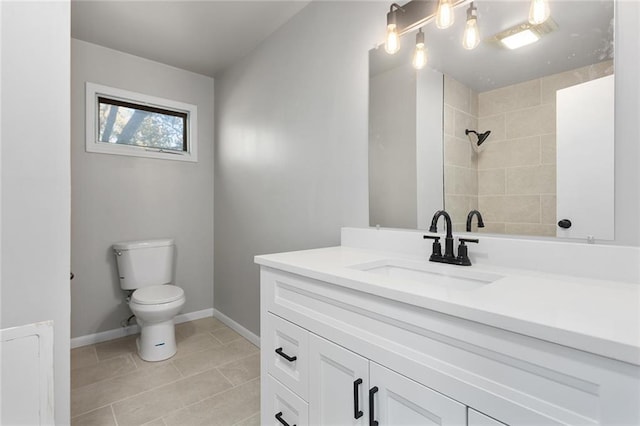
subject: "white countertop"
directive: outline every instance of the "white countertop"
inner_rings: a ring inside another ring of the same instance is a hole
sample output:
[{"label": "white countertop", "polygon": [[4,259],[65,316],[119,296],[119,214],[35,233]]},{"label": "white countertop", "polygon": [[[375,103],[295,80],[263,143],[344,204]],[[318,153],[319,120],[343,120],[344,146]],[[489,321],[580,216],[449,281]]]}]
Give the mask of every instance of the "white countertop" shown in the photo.
[{"label": "white countertop", "polygon": [[[432,310],[615,359],[640,366],[640,284],[613,282],[479,264],[468,267],[438,264],[416,256],[347,247],[326,248],[258,256],[254,259],[258,264]],[[398,259],[418,266],[423,265],[440,270],[444,274],[450,273],[459,274],[468,271],[481,274],[496,274],[503,277],[495,281],[472,289],[458,290],[446,286],[427,284],[407,279],[393,278],[353,268],[354,265],[384,261],[389,259]]]}]

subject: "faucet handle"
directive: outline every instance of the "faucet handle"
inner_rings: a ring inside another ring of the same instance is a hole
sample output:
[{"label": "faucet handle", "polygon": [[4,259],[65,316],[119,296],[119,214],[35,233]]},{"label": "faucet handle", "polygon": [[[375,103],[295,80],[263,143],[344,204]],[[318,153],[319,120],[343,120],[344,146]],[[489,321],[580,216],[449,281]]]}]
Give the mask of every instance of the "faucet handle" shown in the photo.
[{"label": "faucet handle", "polygon": [[458,254],[457,259],[460,265],[466,266],[470,266],[471,262],[468,256],[468,252],[467,247],[464,243],[479,243],[479,239],[473,238],[459,238]]},{"label": "faucet handle", "polygon": [[464,243],[479,243],[479,239],[475,238],[459,238],[459,241],[461,245],[464,245]]},{"label": "faucet handle", "polygon": [[439,241],[441,236],[437,236],[423,235],[423,239],[430,239],[434,240],[433,244],[432,245],[432,253],[430,257],[430,260],[437,258],[441,258],[442,254],[441,245]]}]

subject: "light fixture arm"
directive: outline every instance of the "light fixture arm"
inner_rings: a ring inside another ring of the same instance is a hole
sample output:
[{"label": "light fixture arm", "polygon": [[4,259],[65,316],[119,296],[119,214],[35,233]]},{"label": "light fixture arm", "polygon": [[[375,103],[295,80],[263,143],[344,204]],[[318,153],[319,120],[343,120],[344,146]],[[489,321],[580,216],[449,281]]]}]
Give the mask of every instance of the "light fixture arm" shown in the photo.
[{"label": "light fixture arm", "polygon": [[396,3],[392,3],[390,7],[390,13],[393,12],[394,12],[394,8],[403,12],[405,12],[405,9],[403,7]]}]

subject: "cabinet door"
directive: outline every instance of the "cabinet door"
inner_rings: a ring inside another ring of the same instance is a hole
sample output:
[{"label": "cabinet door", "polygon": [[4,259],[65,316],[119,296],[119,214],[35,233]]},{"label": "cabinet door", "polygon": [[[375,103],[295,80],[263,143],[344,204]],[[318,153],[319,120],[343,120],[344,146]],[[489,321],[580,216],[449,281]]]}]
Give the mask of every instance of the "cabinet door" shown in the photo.
[{"label": "cabinet door", "polygon": [[367,400],[366,398],[369,387],[368,372],[368,360],[344,348],[315,335],[310,333],[309,340],[309,414],[310,425],[366,425],[368,420]]},{"label": "cabinet door", "polygon": [[399,426],[406,425],[433,425],[462,426],[466,425],[467,419],[466,406],[455,401],[431,389],[375,363],[370,361],[371,403],[369,409],[373,411],[373,418],[380,426],[387,425]]},{"label": "cabinet door", "polygon": [[498,421],[468,407],[468,426],[507,426],[503,423]]}]

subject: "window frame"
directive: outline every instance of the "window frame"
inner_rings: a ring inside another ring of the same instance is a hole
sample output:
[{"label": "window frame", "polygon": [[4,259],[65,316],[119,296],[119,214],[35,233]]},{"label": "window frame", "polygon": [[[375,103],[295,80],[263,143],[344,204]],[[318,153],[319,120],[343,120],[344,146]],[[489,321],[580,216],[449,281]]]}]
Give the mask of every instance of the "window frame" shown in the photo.
[{"label": "window frame", "polygon": [[[86,129],[86,141],[85,146],[86,152],[140,157],[191,162],[197,162],[197,106],[185,103],[147,95],[88,82],[86,82],[86,115],[85,119]],[[157,109],[179,113],[186,114],[186,125],[184,129],[186,136],[186,150],[181,151],[112,143],[99,141],[99,98],[107,98],[114,101],[137,105],[145,109]]]}]

